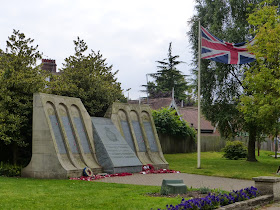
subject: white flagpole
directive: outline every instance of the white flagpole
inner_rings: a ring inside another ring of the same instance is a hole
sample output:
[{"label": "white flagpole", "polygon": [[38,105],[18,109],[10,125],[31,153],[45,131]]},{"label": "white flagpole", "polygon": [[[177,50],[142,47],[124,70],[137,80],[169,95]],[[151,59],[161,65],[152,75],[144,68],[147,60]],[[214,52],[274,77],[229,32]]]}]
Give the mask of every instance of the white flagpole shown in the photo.
[{"label": "white flagpole", "polygon": [[198,41],[198,95],[197,93],[198,101],[198,117],[197,134],[197,168],[200,169],[201,167],[200,158],[201,154],[201,147],[200,136],[201,132],[200,121],[201,117],[200,112],[200,80],[201,56],[201,25],[199,20],[198,34],[199,32]]}]

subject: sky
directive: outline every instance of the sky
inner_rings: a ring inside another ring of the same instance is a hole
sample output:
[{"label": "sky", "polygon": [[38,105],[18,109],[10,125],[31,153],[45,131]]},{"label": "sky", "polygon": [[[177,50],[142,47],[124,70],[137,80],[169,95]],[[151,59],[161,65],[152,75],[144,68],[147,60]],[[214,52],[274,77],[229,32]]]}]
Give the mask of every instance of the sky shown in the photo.
[{"label": "sky", "polygon": [[[1,4],[0,11],[0,24],[1,28],[0,39],[0,47],[3,51],[6,47],[6,41],[13,32],[13,29],[19,30],[26,35],[26,37],[34,39],[34,44],[39,45],[38,50],[43,53],[43,58],[52,59],[56,60],[58,70],[63,67],[64,59],[74,54],[74,47],[73,40],[76,40],[78,36],[86,42],[89,50],[99,51],[107,61],[108,65],[113,65],[113,72],[119,70],[116,76],[118,82],[120,82],[125,96],[131,99],[139,99],[139,97],[145,97],[146,93],[141,92],[144,88],[140,86],[147,83],[147,74],[154,73],[158,70],[156,61],[160,61],[167,57],[169,43],[172,42],[172,54],[181,56],[177,59],[186,63],[178,65],[178,69],[185,75],[191,75],[191,60],[192,56],[188,37],[186,34],[189,30],[188,20],[192,17],[194,10],[194,0],[177,0],[173,1],[167,0],[114,0],[13,0]],[[152,80],[148,74],[148,81]]]}]

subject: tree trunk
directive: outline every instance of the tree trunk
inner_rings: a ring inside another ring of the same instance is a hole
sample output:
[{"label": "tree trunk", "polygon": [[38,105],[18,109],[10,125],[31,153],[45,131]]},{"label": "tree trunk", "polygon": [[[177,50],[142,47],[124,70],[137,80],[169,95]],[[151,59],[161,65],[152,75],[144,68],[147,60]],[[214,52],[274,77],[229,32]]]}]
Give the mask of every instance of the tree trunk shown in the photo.
[{"label": "tree trunk", "polygon": [[248,152],[247,161],[256,162],[257,160],[255,156],[255,150],[256,134],[256,128],[253,127],[249,129],[249,135],[248,148]]},{"label": "tree trunk", "polygon": [[258,156],[260,156],[260,154],[261,142],[259,141],[257,142],[258,152]]},{"label": "tree trunk", "polygon": [[13,142],[12,148],[13,156],[13,164],[16,165],[17,164],[18,152],[18,147],[16,142]]}]

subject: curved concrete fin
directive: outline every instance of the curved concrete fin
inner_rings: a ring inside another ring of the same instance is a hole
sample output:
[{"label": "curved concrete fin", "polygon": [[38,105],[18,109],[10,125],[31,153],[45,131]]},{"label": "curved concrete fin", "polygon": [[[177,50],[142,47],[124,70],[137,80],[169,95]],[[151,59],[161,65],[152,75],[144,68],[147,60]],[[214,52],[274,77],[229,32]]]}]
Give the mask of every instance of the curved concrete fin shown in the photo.
[{"label": "curved concrete fin", "polygon": [[[72,106],[76,106],[80,113],[79,121],[85,133],[92,133],[90,118],[80,99],[76,98],[59,96],[40,93],[36,93],[33,97],[33,114],[32,137],[32,158],[28,166],[22,170],[22,176],[26,177],[43,178],[58,178],[77,177],[82,175],[83,168],[87,166],[97,172],[101,172],[101,166],[97,164],[94,154],[94,147],[90,146],[93,142],[88,144],[89,155],[85,153],[80,136],[82,136],[75,120],[75,115],[73,112]],[[92,135],[85,134],[87,141],[93,140]],[[90,125],[84,125],[88,123]]]},{"label": "curved concrete fin", "polygon": [[67,112],[67,108],[64,104],[60,103],[58,106],[58,112],[60,117],[62,130],[64,135],[64,138],[66,142],[67,150],[69,154],[71,161],[76,168],[81,169],[85,168],[86,166],[81,157],[81,155],[79,147],[78,147],[74,132],[73,127],[73,126],[70,121],[69,114],[68,110]]},{"label": "curved concrete fin", "polygon": [[[87,166],[92,169],[94,173],[102,172],[101,171],[101,167],[97,162],[97,161],[94,144],[93,143],[92,128],[90,119],[89,115],[87,116],[83,116],[81,111],[78,106],[74,105],[71,105],[71,117],[73,124],[73,129],[76,131],[73,133],[77,134],[76,138],[81,152],[80,153],[82,156],[82,158]],[[90,126],[86,126],[86,122],[88,122],[89,120]]]},{"label": "curved concrete fin", "polygon": [[163,155],[160,143],[156,130],[151,113],[149,109],[145,107],[142,107],[141,116],[141,118],[145,132],[144,131],[146,140],[147,138],[147,142],[149,145],[150,151],[149,149],[150,156],[155,165],[162,165],[161,167],[167,168],[168,166],[168,164]]}]

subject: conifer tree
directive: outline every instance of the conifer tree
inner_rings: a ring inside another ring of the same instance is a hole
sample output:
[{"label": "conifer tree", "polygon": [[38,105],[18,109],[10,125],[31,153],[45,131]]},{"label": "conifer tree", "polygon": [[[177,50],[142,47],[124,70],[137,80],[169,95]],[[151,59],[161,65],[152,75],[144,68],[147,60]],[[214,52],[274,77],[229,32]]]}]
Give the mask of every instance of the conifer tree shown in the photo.
[{"label": "conifer tree", "polygon": [[176,60],[180,57],[177,55],[172,55],[172,43],[170,43],[169,46],[167,57],[161,61],[156,61],[159,65],[157,66],[158,70],[156,73],[150,75],[156,80],[153,82],[149,82],[148,85],[148,93],[149,93],[151,97],[156,97],[160,96],[169,95],[172,91],[173,87],[174,89],[174,98],[181,101],[182,100],[186,102],[187,96],[186,92],[190,90],[190,87],[187,82],[184,75],[183,76],[182,72],[177,69],[177,65],[178,65],[184,62]]}]

